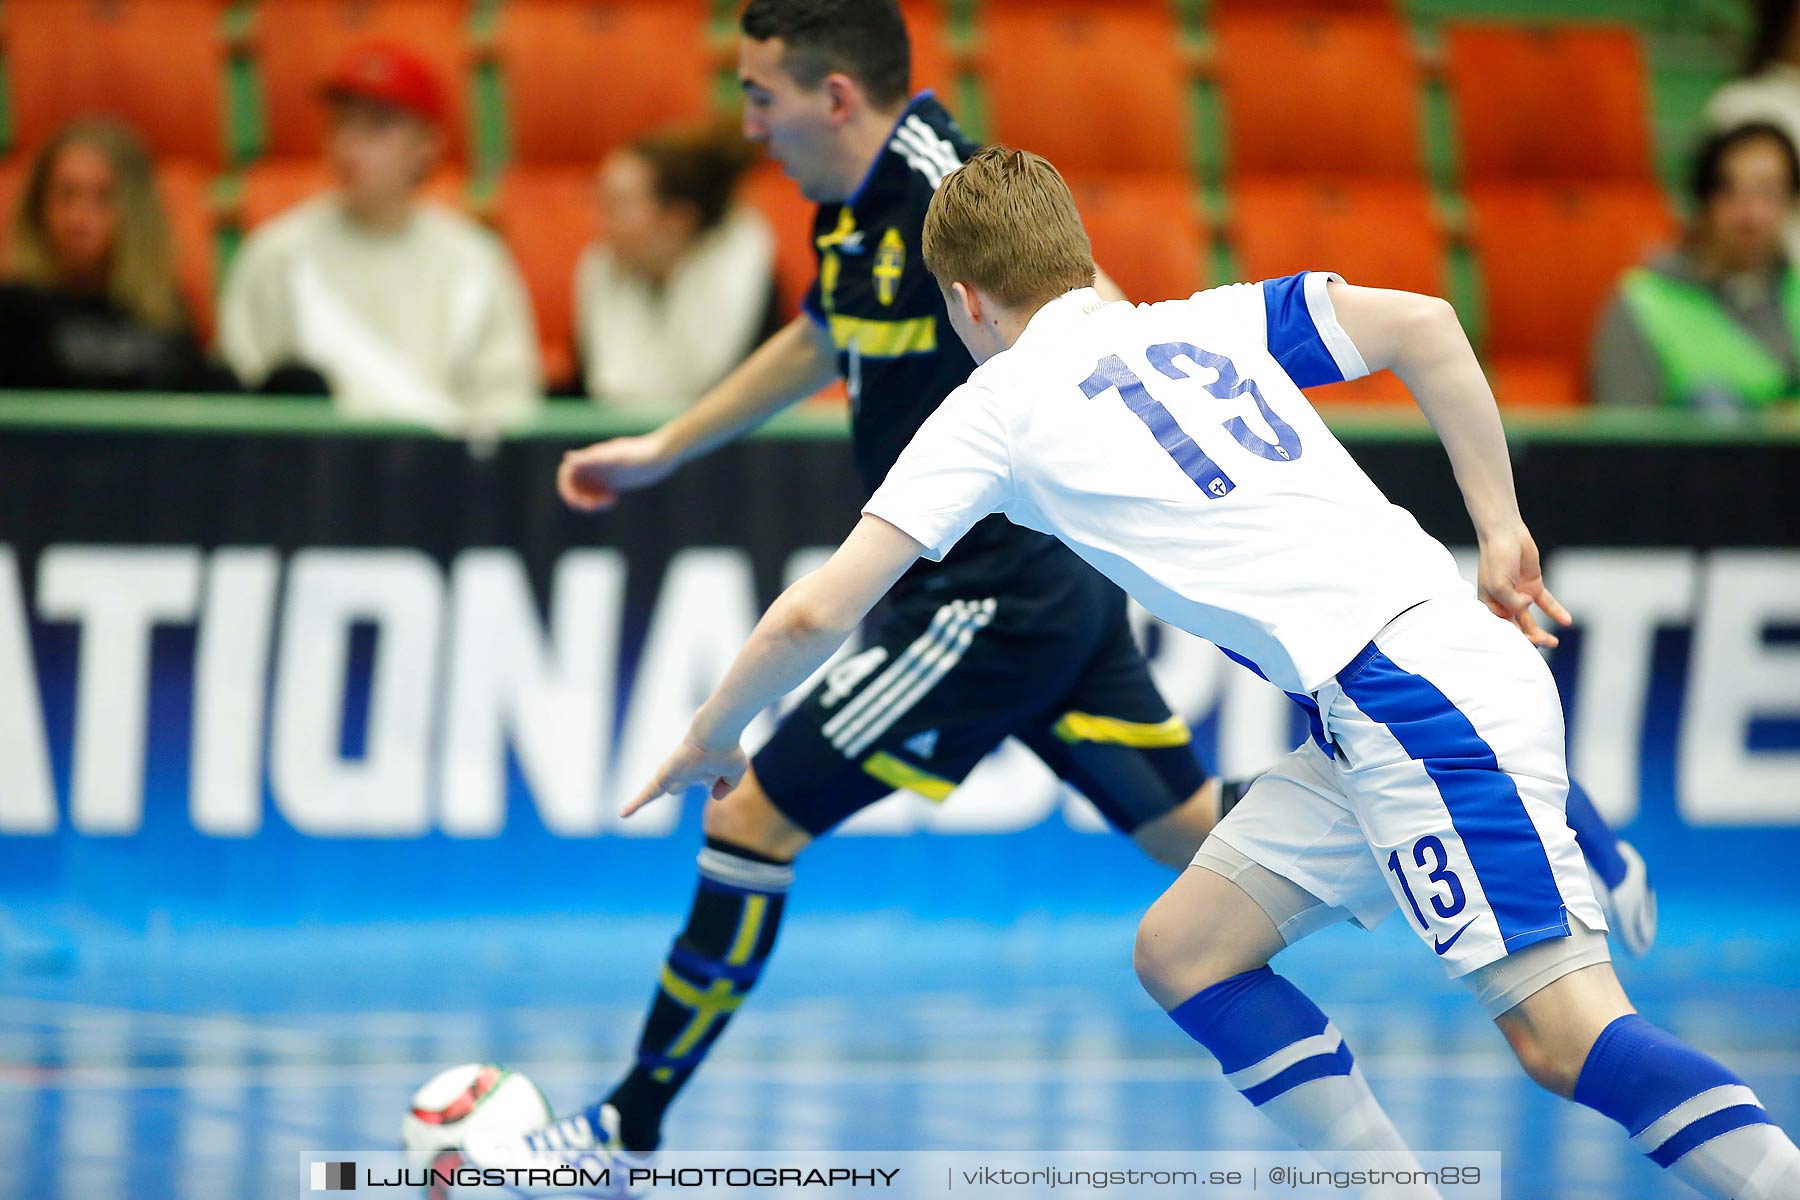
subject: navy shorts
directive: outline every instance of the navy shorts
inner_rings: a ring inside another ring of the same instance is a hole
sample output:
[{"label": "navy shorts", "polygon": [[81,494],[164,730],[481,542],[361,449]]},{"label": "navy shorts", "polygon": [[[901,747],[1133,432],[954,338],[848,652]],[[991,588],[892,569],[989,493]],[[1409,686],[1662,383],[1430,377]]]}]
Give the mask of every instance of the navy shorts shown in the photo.
[{"label": "navy shorts", "polygon": [[1080,790],[1116,828],[1127,832],[1176,808],[1204,783],[1207,777],[1191,745],[1189,729],[1161,697],[1128,624],[1124,593],[1059,546],[1005,577],[1003,589],[993,588],[994,573],[960,568],[929,572],[895,595],[864,651],[836,666],[785,719],[752,761],[758,780],[776,808],[815,837],[898,788],[942,801],[1003,738],[1016,736],[1065,781]]}]

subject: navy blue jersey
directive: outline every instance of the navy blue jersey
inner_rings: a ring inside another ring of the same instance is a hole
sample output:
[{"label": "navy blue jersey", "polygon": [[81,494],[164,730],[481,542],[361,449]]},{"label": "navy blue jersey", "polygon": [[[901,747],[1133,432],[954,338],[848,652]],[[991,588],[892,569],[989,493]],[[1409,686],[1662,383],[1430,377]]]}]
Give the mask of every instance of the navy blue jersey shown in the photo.
[{"label": "navy blue jersey", "polygon": [[[924,421],[972,371],[975,364],[950,325],[939,288],[923,261],[921,238],[926,210],[941,180],[980,147],[965,136],[947,110],[927,91],[914,98],[900,116],[889,142],[849,201],[818,207],[813,234],[820,271],[804,301],[805,312],[830,332],[851,402],[853,456],[867,496],[873,493]],[[1056,545],[997,516],[982,522],[944,559],[947,566],[980,559],[985,570],[998,570]],[[930,573],[934,565],[922,563],[912,574]]]}]

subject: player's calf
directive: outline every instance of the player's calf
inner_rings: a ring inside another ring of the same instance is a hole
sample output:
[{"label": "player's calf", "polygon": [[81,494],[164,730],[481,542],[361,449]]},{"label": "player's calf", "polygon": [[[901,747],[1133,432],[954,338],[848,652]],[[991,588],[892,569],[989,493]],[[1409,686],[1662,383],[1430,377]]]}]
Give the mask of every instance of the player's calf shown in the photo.
[{"label": "player's calf", "polygon": [[723,798],[708,801],[703,814],[703,829],[707,839],[745,849],[762,858],[791,863],[811,842],[812,835],[784,815],[768,797],[752,768],[735,789]]},{"label": "player's calf", "polygon": [[1734,1072],[1633,1012],[1609,965],[1597,964],[1557,979],[1497,1019],[1528,1073],[1543,1086],[1621,1123],[1639,1151],[1707,1196],[1739,1200],[1775,1200],[1800,1196],[1800,1149],[1772,1123],[1754,1092]]}]

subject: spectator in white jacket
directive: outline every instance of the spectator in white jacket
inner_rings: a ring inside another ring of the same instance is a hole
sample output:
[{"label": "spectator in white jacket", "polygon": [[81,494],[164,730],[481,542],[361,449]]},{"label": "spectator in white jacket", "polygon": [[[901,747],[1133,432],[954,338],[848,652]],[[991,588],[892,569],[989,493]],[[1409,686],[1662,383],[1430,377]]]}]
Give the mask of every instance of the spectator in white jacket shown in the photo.
[{"label": "spectator in white jacket", "polygon": [[735,205],[736,187],[757,153],[735,130],[722,127],[696,132],[669,132],[642,138],[617,150],[600,166],[596,190],[606,240],[586,249],[576,269],[576,344],[588,393],[597,402],[621,411],[661,412],[693,402],[743,360],[766,329],[773,301],[773,235],[758,212]]},{"label": "spectator in white jacket", "polygon": [[327,150],[336,189],[296,205],[254,232],[235,261],[221,300],[220,339],[224,357],[246,387],[256,388],[287,368],[311,369],[324,378],[339,410],[349,416],[421,423],[448,433],[483,434],[530,415],[541,401],[541,374],[530,304],[515,265],[497,239],[470,219],[419,196],[441,153],[446,105],[441,85],[426,62],[402,46],[372,43],[352,50],[334,73],[325,93],[333,116]]}]

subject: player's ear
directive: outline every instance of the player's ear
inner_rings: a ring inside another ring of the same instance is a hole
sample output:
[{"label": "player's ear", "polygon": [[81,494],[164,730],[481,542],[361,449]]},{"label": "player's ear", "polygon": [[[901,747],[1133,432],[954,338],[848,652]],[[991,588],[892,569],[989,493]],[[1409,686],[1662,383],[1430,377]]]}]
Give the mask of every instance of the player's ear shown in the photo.
[{"label": "player's ear", "polygon": [[834,72],[827,75],[820,85],[828,104],[829,114],[834,123],[841,123],[849,118],[864,101],[860,87],[847,75],[840,72]]},{"label": "player's ear", "polygon": [[982,318],[982,307],[979,294],[963,282],[953,282],[951,289],[951,301],[959,305],[968,318],[971,326],[978,326]]}]

